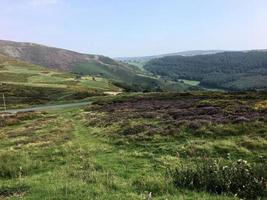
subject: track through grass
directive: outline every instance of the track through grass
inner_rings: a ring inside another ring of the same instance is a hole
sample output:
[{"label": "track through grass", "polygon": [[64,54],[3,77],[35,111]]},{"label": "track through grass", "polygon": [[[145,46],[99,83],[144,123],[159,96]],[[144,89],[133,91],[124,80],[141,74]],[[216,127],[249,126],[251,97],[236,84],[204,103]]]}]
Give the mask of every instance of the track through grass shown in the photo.
[{"label": "track through grass", "polygon": [[[170,132],[171,128],[159,123],[161,113],[152,113],[148,106],[156,106],[155,111],[166,104],[169,110],[175,102],[182,106],[181,101],[165,100],[163,99],[168,97],[160,96],[161,100],[150,100],[150,105],[144,98],[131,96],[130,100],[114,97],[113,103],[104,102],[102,111],[92,107],[87,109],[73,108],[67,108],[34,114],[30,116],[22,116],[18,122],[13,121],[10,125],[0,128],[0,158],[6,162],[0,162],[0,198],[7,199],[18,199],[33,200],[37,199],[58,200],[87,199],[114,200],[121,199],[130,200],[147,199],[152,195],[152,199],[163,200],[206,199],[211,200],[220,199],[238,199],[232,195],[216,195],[201,191],[190,191],[186,189],[175,188],[172,180],[167,173],[170,168],[179,164],[188,164],[199,161],[203,152],[211,157],[224,157],[229,151],[235,159],[241,156],[251,161],[260,159],[258,155],[265,155],[264,148],[265,143],[263,139],[265,134],[263,122],[249,125],[219,125],[195,130],[185,127],[179,129],[179,135],[166,135],[166,130]],[[221,105],[221,101],[209,97],[209,101],[201,102],[202,104]],[[112,108],[117,108],[106,116],[102,112]],[[97,115],[98,123],[93,124],[94,116]],[[144,110],[139,113],[138,109],[143,109],[143,103],[148,111]],[[129,111],[129,106],[138,110]],[[138,134],[131,138],[128,134]],[[242,148],[236,149],[237,145],[241,144]],[[158,115],[153,118],[149,118],[149,115]],[[126,115],[122,109],[128,110]],[[132,119],[130,123],[126,123],[128,119]],[[190,98],[185,96],[177,99]],[[246,136],[246,132],[253,133]],[[152,129],[152,132],[145,132]],[[231,103],[238,104],[229,100]],[[164,100],[164,104],[160,104]]]}]

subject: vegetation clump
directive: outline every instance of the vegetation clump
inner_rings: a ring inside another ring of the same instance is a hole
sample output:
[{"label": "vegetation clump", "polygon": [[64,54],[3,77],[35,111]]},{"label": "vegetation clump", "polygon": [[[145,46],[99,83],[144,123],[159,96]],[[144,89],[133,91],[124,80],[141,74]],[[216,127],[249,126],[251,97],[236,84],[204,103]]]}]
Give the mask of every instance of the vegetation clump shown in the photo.
[{"label": "vegetation clump", "polygon": [[230,193],[243,199],[257,199],[257,197],[261,197],[265,194],[266,190],[266,175],[262,172],[257,171],[258,168],[252,166],[246,161],[241,159],[237,161],[227,164],[223,164],[217,161],[207,161],[201,164],[197,163],[191,164],[187,166],[177,167],[172,173],[173,181],[174,185],[178,188],[185,188],[193,190],[204,191],[219,194],[226,193]]},{"label": "vegetation clump", "polygon": [[18,184],[17,184],[13,186],[8,186],[0,185],[0,196],[1,200],[3,197],[3,199],[13,197],[17,197],[21,198],[24,194],[26,192],[29,190],[29,186],[25,185],[27,184],[20,183]]}]

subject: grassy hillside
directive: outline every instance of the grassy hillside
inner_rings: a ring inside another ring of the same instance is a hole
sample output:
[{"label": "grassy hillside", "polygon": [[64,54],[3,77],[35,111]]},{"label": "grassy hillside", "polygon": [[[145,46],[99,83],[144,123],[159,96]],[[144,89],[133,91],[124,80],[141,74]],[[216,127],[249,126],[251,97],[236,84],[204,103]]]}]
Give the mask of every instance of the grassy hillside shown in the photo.
[{"label": "grassy hillside", "polygon": [[35,64],[50,68],[63,70],[67,71],[71,71],[76,64],[89,62],[93,61],[98,64],[100,68],[104,66],[117,67],[123,66],[124,65],[104,56],[88,54],[84,54],[68,50],[58,48],[50,47],[38,44],[30,43],[16,42],[10,41],[0,40],[0,53],[7,56],[15,58]]},{"label": "grassy hillside", "polygon": [[97,55],[83,54],[67,50],[29,43],[23,43],[0,40],[0,53],[4,54],[4,55],[22,60],[52,69],[57,69],[63,71],[72,72],[82,76],[87,75],[107,79],[128,90],[133,91],[153,91],[166,90],[167,88],[171,88],[175,91],[183,91],[189,87],[181,83],[176,83],[175,88],[173,83],[167,83],[150,76],[147,76],[142,70],[135,66],[120,62],[104,56]]},{"label": "grassy hillside", "polygon": [[99,55],[83,54],[59,48],[49,47],[42,45],[30,43],[24,43],[8,41],[4,41],[0,40],[0,53],[7,56],[15,58],[35,64],[49,68],[55,69],[59,69],[64,71],[75,72],[82,74],[91,75],[97,75],[106,78],[115,78],[120,80],[125,75],[131,75],[135,74],[139,72],[138,68],[118,62],[107,57],[101,56]]},{"label": "grassy hillside", "polygon": [[218,93],[185,93],[177,94],[163,93],[131,95],[101,98],[95,101],[93,106],[82,109],[70,109],[38,113],[21,113],[0,118],[0,199],[7,199],[63,199],[69,199],[82,200],[86,199],[117,200],[153,199],[158,200],[166,199],[173,200],[182,199],[225,200],[266,198],[266,178],[267,114],[266,93],[244,93],[240,94]]},{"label": "grassy hillside", "polygon": [[250,51],[248,52],[227,52],[210,55],[192,56],[191,57],[177,56],[166,57],[158,59],[152,60],[145,65],[144,68],[153,74],[169,78],[169,79],[176,80],[183,79],[200,81],[200,85],[205,87],[226,89],[227,90],[240,90],[263,89],[267,89],[267,51]]},{"label": "grassy hillside", "polygon": [[[10,58],[0,55],[0,94],[4,93],[7,101],[8,107],[18,106],[22,106],[25,104],[37,104],[55,101],[71,100],[83,98],[94,95],[98,95],[106,91],[112,91],[116,92],[121,90],[107,80],[102,78],[95,78],[88,76],[81,77],[71,74],[48,69],[35,65]],[[1,106],[2,108],[2,101]]]}]

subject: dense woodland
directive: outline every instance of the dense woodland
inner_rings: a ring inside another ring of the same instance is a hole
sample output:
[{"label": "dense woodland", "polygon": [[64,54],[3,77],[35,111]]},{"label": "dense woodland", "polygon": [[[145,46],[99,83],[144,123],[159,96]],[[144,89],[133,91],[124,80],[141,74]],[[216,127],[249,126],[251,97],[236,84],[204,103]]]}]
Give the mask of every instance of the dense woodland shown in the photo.
[{"label": "dense woodland", "polygon": [[265,89],[267,88],[267,51],[251,51],[247,52],[227,52],[209,55],[189,56],[188,57],[182,56],[172,56],[151,60],[143,67],[152,73],[172,80],[187,79],[200,81],[201,86],[213,88],[220,88],[228,90],[242,90]]}]

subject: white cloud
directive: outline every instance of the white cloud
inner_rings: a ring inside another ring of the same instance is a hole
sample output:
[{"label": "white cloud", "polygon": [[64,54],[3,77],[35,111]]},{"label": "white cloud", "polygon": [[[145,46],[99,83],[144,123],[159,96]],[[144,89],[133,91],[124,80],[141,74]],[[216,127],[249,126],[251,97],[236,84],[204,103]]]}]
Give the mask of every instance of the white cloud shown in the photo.
[{"label": "white cloud", "polygon": [[59,0],[30,0],[29,3],[30,5],[37,6],[52,5],[58,4],[59,2]]}]

